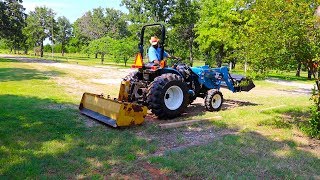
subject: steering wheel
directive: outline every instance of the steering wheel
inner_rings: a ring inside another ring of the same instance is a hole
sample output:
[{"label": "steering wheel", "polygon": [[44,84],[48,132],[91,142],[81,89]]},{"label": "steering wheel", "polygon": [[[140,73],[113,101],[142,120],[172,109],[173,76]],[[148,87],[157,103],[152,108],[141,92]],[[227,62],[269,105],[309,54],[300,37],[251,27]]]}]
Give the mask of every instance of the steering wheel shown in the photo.
[{"label": "steering wheel", "polygon": [[175,68],[180,64],[181,64],[182,58],[179,57],[175,57],[174,59],[175,61],[172,67]]}]

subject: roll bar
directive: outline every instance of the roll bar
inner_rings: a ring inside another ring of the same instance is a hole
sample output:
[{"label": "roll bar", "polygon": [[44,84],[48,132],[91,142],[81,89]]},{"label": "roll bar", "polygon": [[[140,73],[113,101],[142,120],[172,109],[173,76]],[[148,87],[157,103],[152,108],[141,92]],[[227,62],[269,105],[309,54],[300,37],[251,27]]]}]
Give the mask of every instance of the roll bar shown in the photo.
[{"label": "roll bar", "polygon": [[144,25],[141,30],[140,41],[139,45],[138,46],[140,52],[143,57],[144,47],[143,43],[144,41],[144,33],[146,28],[149,27],[156,26],[160,26],[161,28],[161,37],[160,46],[161,50],[160,54],[160,58],[162,61],[164,54],[165,37],[166,30],[164,25],[159,23],[156,23],[152,24]]}]

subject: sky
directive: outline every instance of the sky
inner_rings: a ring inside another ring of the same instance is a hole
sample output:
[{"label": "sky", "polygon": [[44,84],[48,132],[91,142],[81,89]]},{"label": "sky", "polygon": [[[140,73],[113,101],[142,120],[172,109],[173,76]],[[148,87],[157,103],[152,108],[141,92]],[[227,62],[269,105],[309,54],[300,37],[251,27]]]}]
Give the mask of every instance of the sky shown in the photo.
[{"label": "sky", "polygon": [[23,0],[23,5],[26,9],[26,12],[32,11],[38,6],[45,6],[49,8],[53,9],[56,14],[56,17],[63,16],[64,16],[69,19],[70,22],[72,23],[77,19],[81,17],[84,13],[95,8],[101,7],[104,8],[112,8],[120,10],[124,12],[128,12],[128,11],[125,7],[121,6],[120,7],[121,0]]}]

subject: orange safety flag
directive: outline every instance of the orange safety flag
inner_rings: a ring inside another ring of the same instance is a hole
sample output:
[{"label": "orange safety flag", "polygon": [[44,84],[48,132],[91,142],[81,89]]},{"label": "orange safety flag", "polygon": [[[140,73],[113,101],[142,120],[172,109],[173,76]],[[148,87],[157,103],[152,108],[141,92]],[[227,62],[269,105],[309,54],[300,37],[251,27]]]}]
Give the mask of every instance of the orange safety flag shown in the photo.
[{"label": "orange safety flag", "polygon": [[143,66],[143,61],[141,53],[138,53],[135,58],[135,62],[133,66],[132,64],[132,68],[142,68]]}]

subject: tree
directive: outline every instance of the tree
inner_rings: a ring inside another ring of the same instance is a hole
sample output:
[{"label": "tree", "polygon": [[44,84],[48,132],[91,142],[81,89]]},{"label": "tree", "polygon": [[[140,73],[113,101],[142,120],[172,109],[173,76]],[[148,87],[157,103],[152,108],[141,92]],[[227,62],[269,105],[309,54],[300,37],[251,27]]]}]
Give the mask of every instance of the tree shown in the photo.
[{"label": "tree", "polygon": [[0,38],[2,38],[6,39],[7,44],[10,48],[15,50],[19,49],[24,46],[23,45],[23,40],[24,42],[25,38],[23,35],[22,30],[25,25],[26,14],[24,12],[25,10],[21,4],[23,0],[7,0],[3,1],[0,1]]},{"label": "tree", "polygon": [[104,36],[106,32],[106,27],[104,22],[104,18],[103,9],[101,8],[95,8],[97,9],[93,9],[93,12],[89,11],[84,14],[81,18],[77,19],[74,25],[76,26],[76,30],[75,32],[77,36],[84,37],[84,38],[89,40],[90,41],[96,39],[98,39]]},{"label": "tree", "polygon": [[121,4],[125,6],[129,11],[129,20],[134,23],[138,23],[163,22],[167,22],[169,21],[171,17],[173,12],[171,10],[174,5],[175,5],[174,0],[122,0]]},{"label": "tree", "polygon": [[[75,27],[75,37],[77,37],[81,42],[83,44],[89,45],[90,41],[98,39],[103,37],[106,33],[106,25],[104,20],[104,16],[103,9],[101,7],[93,9],[93,12],[89,11],[84,14],[81,18],[77,19],[74,25]],[[98,53],[96,53],[94,58],[97,58]]]},{"label": "tree", "polygon": [[177,52],[181,55],[185,56],[189,56],[189,62],[191,66],[193,65],[194,51],[194,46],[195,42],[194,41],[196,37],[195,31],[194,29],[195,23],[197,23],[199,16],[198,12],[200,7],[197,0],[176,0],[176,6],[174,6],[174,12],[175,12],[170,20],[170,23],[173,27],[170,34],[171,38],[170,37],[171,44],[175,50],[175,52]]},{"label": "tree", "polygon": [[129,59],[129,58],[134,57],[135,53],[137,53],[138,49],[137,50],[136,42],[132,39],[134,38],[125,38],[123,39],[115,40],[112,45],[112,49],[111,53],[114,57],[116,61],[116,62],[120,62],[122,58],[125,65],[126,66]]},{"label": "tree", "polygon": [[0,36],[1,38],[5,38],[13,36],[18,32],[21,32],[22,28],[24,27],[26,15],[24,12],[25,10],[21,4],[23,0],[6,0],[4,1],[0,1]]},{"label": "tree", "polygon": [[112,38],[121,38],[126,36],[130,34],[127,28],[127,24],[124,13],[121,12],[121,11],[110,8],[106,8],[105,10],[101,8],[97,8],[90,11],[86,12],[81,18],[77,19],[73,26],[74,34],[79,43],[83,45],[89,45],[90,41],[98,39],[103,37],[108,36]]},{"label": "tree", "polygon": [[246,2],[242,1],[234,0],[227,1],[221,0],[214,1],[210,0],[200,0],[201,7],[200,14],[200,19],[196,25],[196,33],[198,36],[196,39],[200,46],[200,49],[208,55],[212,53],[215,54],[216,61],[216,65],[220,67],[224,58],[227,57],[228,53],[240,48],[241,43],[241,39],[243,35],[242,30],[243,25],[246,23],[246,18],[242,13],[246,8]]},{"label": "tree", "polygon": [[64,56],[65,48],[65,47],[72,35],[72,29],[71,25],[69,21],[66,17],[62,16],[64,17],[59,17],[57,20],[57,24],[58,30],[56,35],[55,38],[57,41],[57,42],[61,43],[61,50],[62,56]]},{"label": "tree", "polygon": [[88,54],[93,54],[98,55],[96,54],[101,54],[101,64],[105,63],[104,62],[104,58],[106,54],[111,54],[112,48],[113,50],[112,45],[114,44],[114,40],[112,38],[108,37],[105,37],[91,41],[89,45],[88,45],[86,50],[90,53]]},{"label": "tree", "polygon": [[25,28],[25,33],[28,37],[30,43],[31,41],[34,46],[40,46],[40,56],[43,57],[43,42],[46,38],[50,38],[52,41],[52,33],[54,30],[55,23],[54,16],[55,14],[52,9],[45,7],[36,7],[34,12],[32,10],[27,18],[27,25]]},{"label": "tree", "polygon": [[81,43],[79,39],[73,35],[73,37],[70,37],[70,38],[66,47],[66,48],[69,53],[73,53],[80,52],[82,48],[85,45],[81,44]]},{"label": "tree", "polygon": [[315,28],[314,16],[317,5],[313,2],[305,1],[272,1],[263,0],[252,3],[251,6],[250,11],[252,15],[250,20],[247,24],[247,37],[244,41],[245,46],[242,53],[248,60],[249,58],[256,70],[263,71],[269,69],[292,70],[294,66],[299,66],[303,63],[311,72],[312,68],[312,60],[319,55],[317,41],[319,40],[317,35],[314,33],[317,31]]},{"label": "tree", "polygon": [[112,8],[106,8],[105,18],[106,28],[106,32],[107,36],[114,38],[122,38],[126,36],[130,35],[130,34],[127,28],[127,24],[126,19],[124,13],[118,10],[116,10]]},{"label": "tree", "polygon": [[77,44],[79,44],[81,46],[86,46],[88,45],[90,40],[91,40],[89,35],[86,31],[87,28],[83,28],[85,27],[89,27],[89,23],[91,14],[91,12],[86,12],[83,16],[77,19],[72,25],[74,37],[75,40],[76,38]]}]

